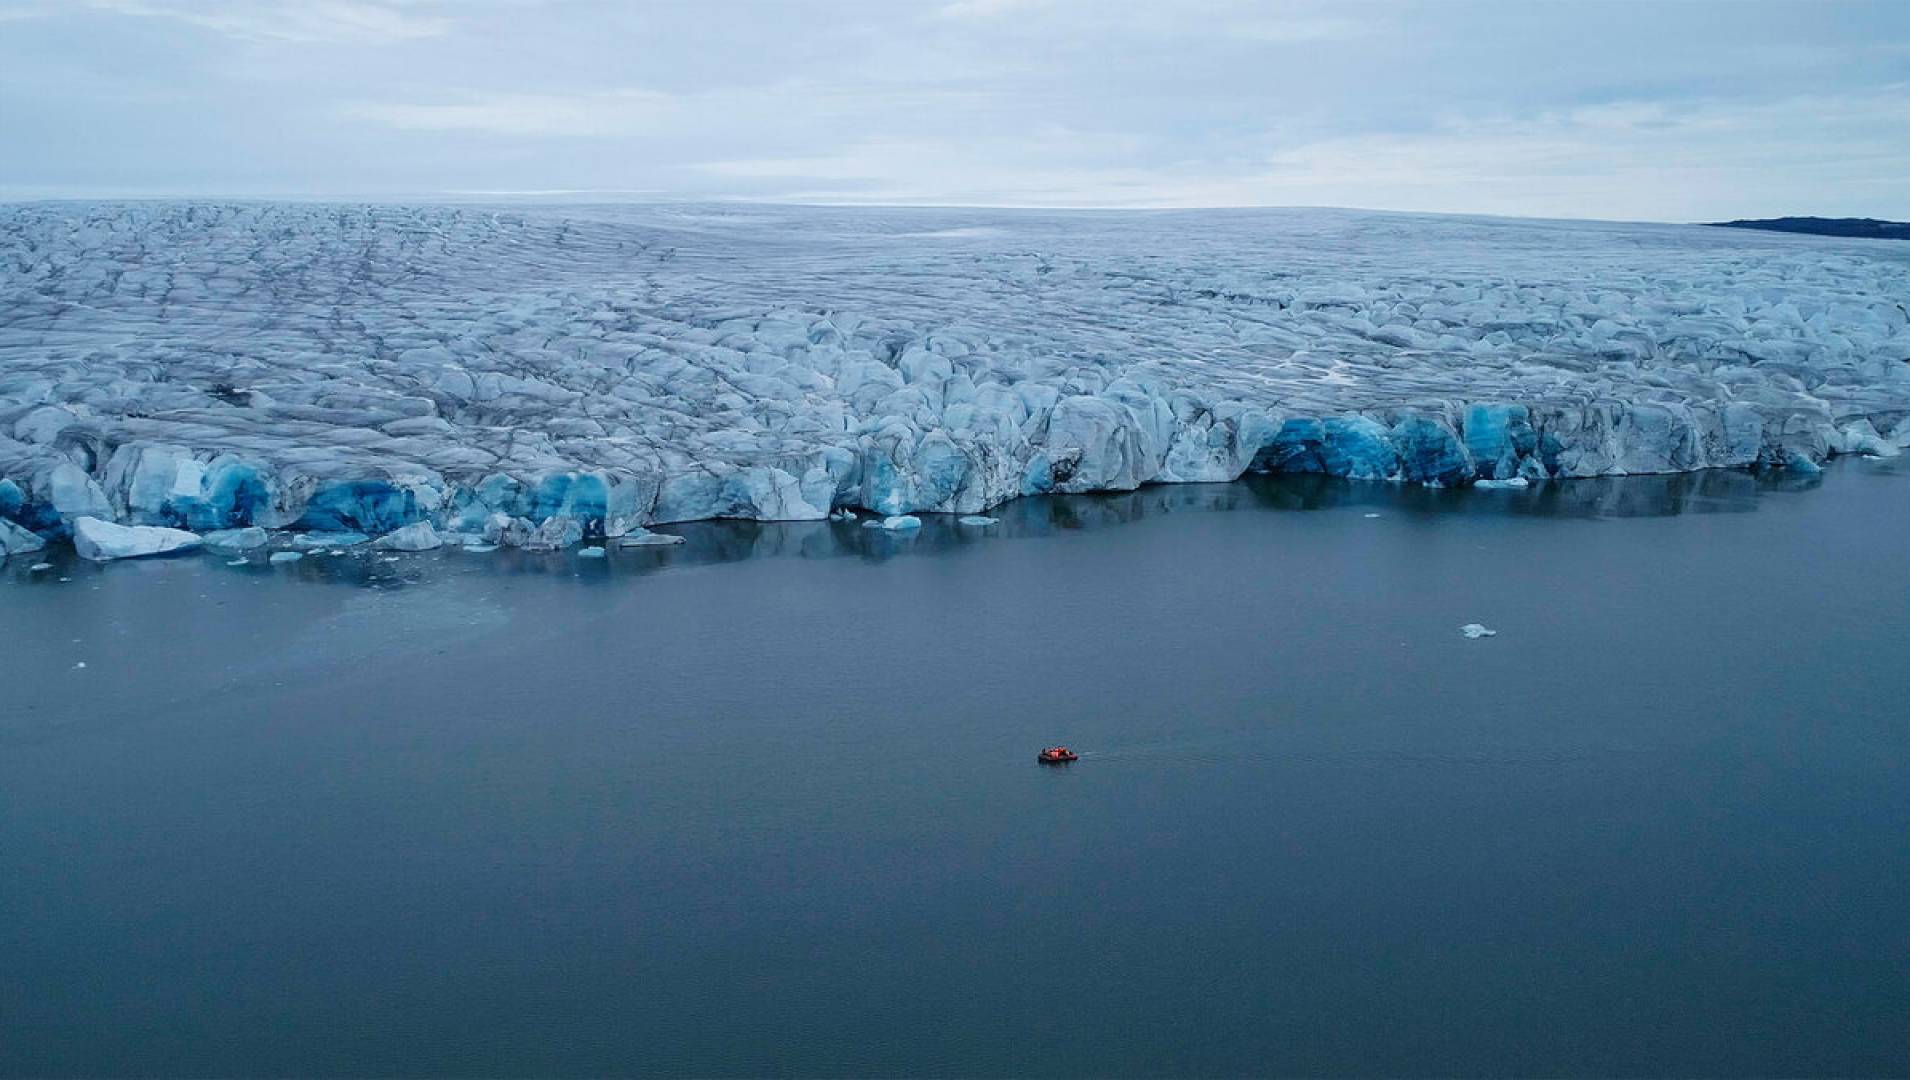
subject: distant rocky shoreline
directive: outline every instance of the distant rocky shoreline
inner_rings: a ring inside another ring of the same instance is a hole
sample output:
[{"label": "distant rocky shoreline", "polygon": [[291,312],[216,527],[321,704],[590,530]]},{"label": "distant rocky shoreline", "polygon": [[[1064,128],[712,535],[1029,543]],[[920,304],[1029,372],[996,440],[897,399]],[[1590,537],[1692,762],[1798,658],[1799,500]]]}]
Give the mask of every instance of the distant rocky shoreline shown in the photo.
[{"label": "distant rocky shoreline", "polygon": [[1783,217],[1767,219],[1742,219],[1730,221],[1705,223],[1710,226],[1850,238],[1893,239],[1910,239],[1910,223],[1864,218]]}]

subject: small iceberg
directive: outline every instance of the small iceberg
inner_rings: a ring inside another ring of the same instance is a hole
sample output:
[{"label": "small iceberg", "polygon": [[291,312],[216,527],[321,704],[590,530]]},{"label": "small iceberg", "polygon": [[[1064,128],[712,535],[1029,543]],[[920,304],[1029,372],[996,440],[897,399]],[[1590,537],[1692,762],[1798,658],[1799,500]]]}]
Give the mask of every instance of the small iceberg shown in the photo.
[{"label": "small iceberg", "polygon": [[39,536],[0,517],[0,560],[10,555],[21,554],[42,550],[45,546],[45,541]]},{"label": "small iceberg", "polygon": [[285,564],[299,561],[304,557],[303,553],[295,551],[279,551],[270,555],[268,561],[273,564]]},{"label": "small iceberg", "polygon": [[959,524],[970,526],[982,527],[991,526],[999,523],[999,518],[983,515],[966,515],[958,518]]},{"label": "small iceberg", "polygon": [[470,543],[463,546],[462,550],[468,553],[477,554],[484,554],[494,552],[498,549],[498,545],[489,543]]},{"label": "small iceberg", "polygon": [[268,541],[268,535],[265,529],[255,526],[243,528],[220,530],[205,534],[202,540],[207,547],[228,551],[245,551],[265,546]]},{"label": "small iceberg", "polygon": [[656,546],[665,546],[685,543],[685,538],[679,535],[654,533],[643,528],[619,538],[619,545],[625,547]]},{"label": "small iceberg", "polygon": [[1460,632],[1469,639],[1477,639],[1487,637],[1496,636],[1497,631],[1476,623],[1468,623],[1460,627]]},{"label": "small iceberg", "polygon": [[597,546],[591,546],[580,549],[577,554],[582,558],[606,558],[606,551],[603,547]]},{"label": "small iceberg", "polygon": [[371,539],[367,534],[354,532],[317,532],[300,534],[292,538],[293,545],[300,548],[317,549],[344,548],[365,543]]},{"label": "small iceberg", "polygon": [[1488,490],[1511,489],[1520,489],[1528,487],[1530,482],[1526,477],[1520,476],[1507,479],[1483,479],[1475,481],[1473,485],[1476,489]]},{"label": "small iceberg", "polygon": [[73,542],[77,553],[84,558],[98,562],[141,557],[194,549],[201,545],[201,538],[196,534],[182,530],[153,526],[122,526],[91,517],[80,517],[73,523]]},{"label": "small iceberg", "polygon": [[372,547],[378,550],[417,552],[438,549],[443,542],[429,521],[420,521],[389,533],[373,542]]},{"label": "small iceberg", "polygon": [[920,519],[912,515],[887,516],[881,519],[871,519],[863,522],[863,528],[877,528],[889,531],[902,531],[920,528],[922,523]]}]

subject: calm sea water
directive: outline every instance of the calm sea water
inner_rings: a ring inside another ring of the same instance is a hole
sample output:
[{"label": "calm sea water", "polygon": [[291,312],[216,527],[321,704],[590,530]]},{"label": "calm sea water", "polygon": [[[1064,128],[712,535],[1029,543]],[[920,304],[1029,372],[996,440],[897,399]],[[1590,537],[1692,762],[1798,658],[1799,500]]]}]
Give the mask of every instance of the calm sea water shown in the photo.
[{"label": "calm sea water", "polygon": [[[1083,1073],[1910,1073],[1910,470],[1848,462],[1805,491],[1729,474],[1577,483],[1524,492],[1436,492],[1293,478],[1017,503],[986,531],[934,519],[914,538],[837,525],[696,524],[673,551],[319,558],[285,569],[205,558],[0,572],[0,1071],[11,1074]],[[1035,749],[1064,740],[1085,754],[1065,770],[1037,766]],[[1500,633],[1474,642],[1457,631],[1474,620]]]}]

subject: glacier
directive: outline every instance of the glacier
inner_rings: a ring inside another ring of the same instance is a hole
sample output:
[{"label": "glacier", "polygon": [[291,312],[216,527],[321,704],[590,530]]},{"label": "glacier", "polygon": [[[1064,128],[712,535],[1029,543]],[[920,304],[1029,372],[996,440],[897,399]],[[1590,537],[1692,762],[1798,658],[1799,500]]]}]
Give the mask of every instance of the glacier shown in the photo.
[{"label": "glacier", "polygon": [[648,525],[703,519],[812,520],[854,511],[892,528],[920,512],[975,516],[1018,496],[1232,480],[1251,470],[1457,486],[1734,467],[1812,470],[1833,453],[1895,454],[1910,443],[1910,249],[1882,242],[1669,226],[1311,210],[1061,212],[670,204],[560,207],[127,202],[0,205],[0,542],[9,553],[72,537],[81,519],[226,537],[244,529],[297,530],[325,549],[396,534],[386,548],[507,545],[543,550],[647,535]]}]

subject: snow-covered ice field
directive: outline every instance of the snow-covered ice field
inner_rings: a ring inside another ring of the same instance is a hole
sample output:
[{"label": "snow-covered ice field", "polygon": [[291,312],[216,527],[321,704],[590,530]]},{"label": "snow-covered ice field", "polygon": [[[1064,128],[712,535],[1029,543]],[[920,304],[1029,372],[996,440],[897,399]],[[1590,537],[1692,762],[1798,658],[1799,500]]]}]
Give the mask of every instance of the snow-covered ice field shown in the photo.
[{"label": "snow-covered ice field", "polygon": [[1228,481],[1248,470],[1315,472],[1446,485],[1733,467],[1810,468],[1832,453],[1892,454],[1910,441],[1910,245],[1700,228],[1325,211],[1046,212],[745,206],[477,207],[50,203],[0,207],[0,554],[68,536],[80,518],[205,532],[256,526],[379,535],[424,521],[453,540],[556,546],[656,523],[718,517],[812,520],[849,507],[889,518],[924,512],[974,514],[1023,494],[1130,489],[1149,482]]}]

